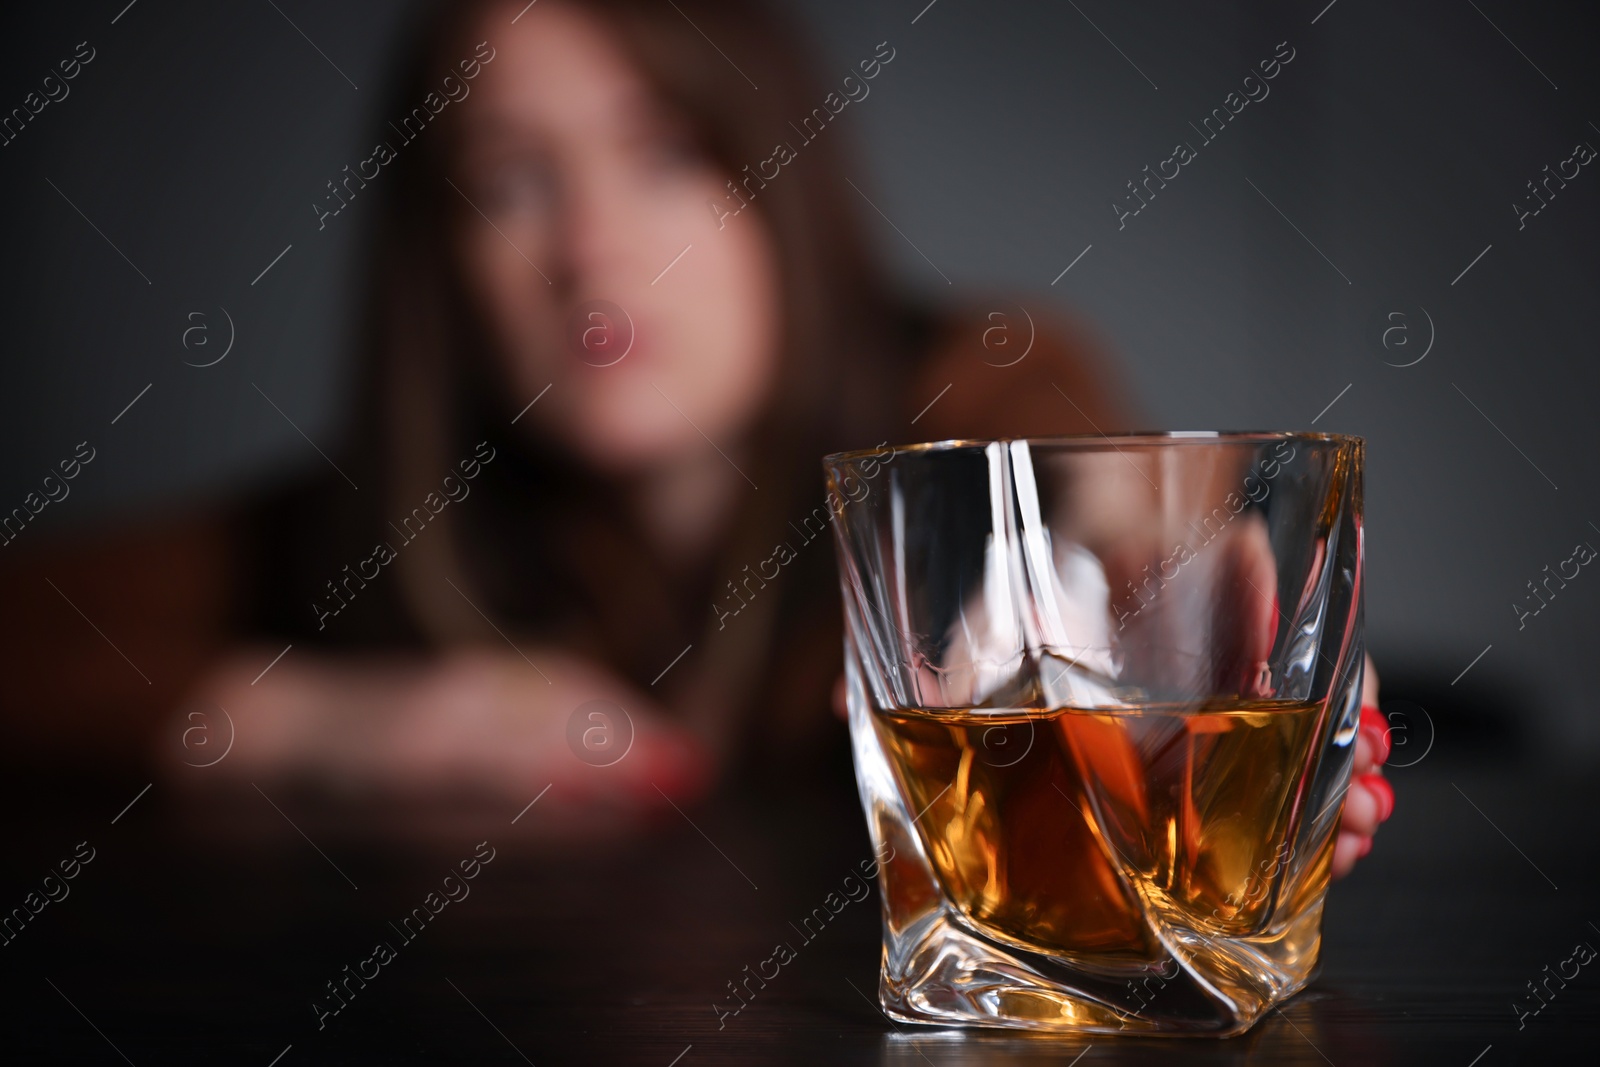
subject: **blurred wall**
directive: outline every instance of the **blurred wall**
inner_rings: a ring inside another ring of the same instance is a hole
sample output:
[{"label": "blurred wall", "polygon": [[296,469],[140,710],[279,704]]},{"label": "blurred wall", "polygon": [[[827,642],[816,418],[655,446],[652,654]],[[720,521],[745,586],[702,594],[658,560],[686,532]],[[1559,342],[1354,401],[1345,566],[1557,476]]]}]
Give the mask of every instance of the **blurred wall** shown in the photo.
[{"label": "blurred wall", "polygon": [[[1368,437],[1368,629],[1387,679],[1429,707],[1444,736],[1486,706],[1510,729],[1559,758],[1600,756],[1600,728],[1581,666],[1600,633],[1600,580],[1581,572],[1536,616],[1527,585],[1600,536],[1588,418],[1595,391],[1600,167],[1567,163],[1580,141],[1600,149],[1594,15],[1578,6],[1447,3],[1150,4],[789,1],[819,45],[823,78],[836,82],[883,40],[897,57],[829,131],[855,143],[864,219],[904,285],[931,298],[1068,310],[1093,326],[1153,428],[1324,428]],[[367,220],[359,200],[319,231],[313,204],[344,165],[362,158],[383,115],[386,62],[410,4],[113,0],[12,13],[0,46],[0,111],[8,113],[80,54],[76,77],[0,147],[0,302],[7,326],[0,396],[0,501],[18,502],[85,440],[96,458],[23,535],[40,539],[136,513],[182,508],[319,461],[340,439],[356,258]],[[1163,168],[1181,141],[1194,153],[1135,215],[1127,183]],[[1202,120],[1229,105],[1240,110],[1209,140]],[[1526,183],[1568,174],[1536,202]],[[1271,81],[1244,79],[1278,58]]]}]

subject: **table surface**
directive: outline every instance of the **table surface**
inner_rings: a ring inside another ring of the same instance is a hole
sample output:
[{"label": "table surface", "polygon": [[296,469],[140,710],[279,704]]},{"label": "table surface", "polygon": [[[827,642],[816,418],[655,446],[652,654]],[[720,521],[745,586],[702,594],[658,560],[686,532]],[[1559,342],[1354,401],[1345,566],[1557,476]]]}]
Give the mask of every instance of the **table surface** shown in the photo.
[{"label": "table surface", "polygon": [[[554,796],[526,809],[405,809],[373,800],[254,792],[223,798],[186,793],[164,780],[122,810],[144,783],[121,788],[9,783],[10,848],[0,874],[6,910],[55,894],[0,950],[6,993],[0,1036],[5,1062],[309,1064],[378,1063],[594,1063],[689,1067],[715,1063],[974,1064],[1246,1063],[1364,1065],[1438,1063],[1464,1067],[1585,1060],[1600,1014],[1600,966],[1587,966],[1563,986],[1551,979],[1540,1011],[1526,983],[1547,981],[1582,941],[1600,947],[1600,872],[1591,823],[1600,788],[1593,775],[1437,759],[1393,772],[1399,811],[1355,876],[1335,886],[1327,911],[1321,977],[1240,1039],[1064,1038],[893,1025],[876,1009],[877,900],[852,901],[810,942],[793,928],[869,854],[861,815],[848,782],[736,792],[652,819],[619,842],[614,832],[578,830]],[[728,988],[787,939],[799,954],[737,1014],[718,1019]],[[410,940],[397,927],[464,859],[494,855]],[[70,882],[45,884],[43,878],[84,841],[95,851]],[[327,986],[349,968],[366,971],[336,1014]],[[378,942],[387,942],[393,957],[368,963]]]}]

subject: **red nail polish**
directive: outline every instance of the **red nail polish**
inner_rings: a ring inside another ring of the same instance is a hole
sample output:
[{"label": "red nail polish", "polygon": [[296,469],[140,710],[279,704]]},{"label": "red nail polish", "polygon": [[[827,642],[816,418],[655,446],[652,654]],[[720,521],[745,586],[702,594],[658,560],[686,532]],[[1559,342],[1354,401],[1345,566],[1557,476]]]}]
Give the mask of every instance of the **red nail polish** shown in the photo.
[{"label": "red nail polish", "polygon": [[1376,773],[1368,773],[1360,776],[1360,781],[1376,798],[1380,807],[1379,822],[1385,821],[1392,815],[1395,804],[1395,799],[1392,787],[1385,778]]}]

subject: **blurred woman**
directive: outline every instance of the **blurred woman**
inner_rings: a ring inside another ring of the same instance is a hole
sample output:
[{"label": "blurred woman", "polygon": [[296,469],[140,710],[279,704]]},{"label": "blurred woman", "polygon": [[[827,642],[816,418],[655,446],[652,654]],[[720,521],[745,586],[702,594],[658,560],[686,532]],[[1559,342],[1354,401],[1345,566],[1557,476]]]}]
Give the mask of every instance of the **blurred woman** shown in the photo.
[{"label": "blurred woman", "polygon": [[[442,5],[425,27],[396,97],[379,172],[344,187],[379,211],[356,421],[335,476],[280,492],[225,525],[191,523],[186,550],[154,537],[197,593],[172,622],[159,695],[188,694],[177,724],[161,733],[165,761],[195,763],[174,733],[225,707],[235,747],[207,774],[250,781],[296,778],[365,791],[486,794],[522,803],[550,784],[558,801],[622,806],[687,801],[733,773],[768,776],[815,764],[824,746],[846,761],[830,706],[841,646],[832,548],[808,520],[822,502],[818,457],[829,451],[920,439],[1096,432],[1128,422],[1085,342],[1059,322],[1026,327],[1002,304],[939,316],[898,298],[870,257],[858,217],[866,204],[841,165],[839,119],[896,61],[891,43],[867,44],[846,78],[820,82],[799,62],[792,29],[771,14],[734,0],[548,0],[534,5],[487,0]],[[1352,789],[1336,866],[1348,868],[1390,805],[1381,784]],[[211,656],[195,650],[224,611],[250,643]],[[586,744],[628,743],[616,762],[590,757]],[[1381,736],[1364,731],[1361,771],[1375,766]],[[790,546],[776,576],[770,569],[776,545]]]}]

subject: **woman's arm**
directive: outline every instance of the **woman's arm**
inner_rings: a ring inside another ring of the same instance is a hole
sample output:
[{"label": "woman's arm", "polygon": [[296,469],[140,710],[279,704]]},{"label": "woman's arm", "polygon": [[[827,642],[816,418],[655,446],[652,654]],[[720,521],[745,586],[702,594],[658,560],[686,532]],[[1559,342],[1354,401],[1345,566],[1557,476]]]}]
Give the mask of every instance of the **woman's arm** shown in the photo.
[{"label": "woman's arm", "polygon": [[[520,646],[399,655],[332,653],[304,645],[241,646],[233,638],[240,564],[226,518],[218,514],[132,524],[114,532],[0,550],[0,601],[8,619],[0,651],[0,749],[14,766],[49,772],[144,771],[148,761],[184,783],[304,782],[346,791],[422,795],[469,793],[525,798],[549,785],[578,801],[661,803],[662,794],[679,800],[707,787],[710,761],[694,737],[667,722],[653,702],[590,663],[549,647]],[[626,755],[616,760],[606,745],[627,743]]]},{"label": "woman's arm", "polygon": [[296,648],[264,674],[259,673],[277,652],[271,648],[235,649],[202,677],[160,741],[160,756],[172,774],[197,783],[290,782],[349,793],[480,797],[499,800],[532,797],[546,787],[575,802],[654,805],[700,793],[709,782],[708,760],[692,736],[668,723],[653,702],[595,666],[551,647],[522,646],[521,650],[484,648],[436,654],[332,655]]}]

